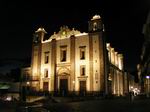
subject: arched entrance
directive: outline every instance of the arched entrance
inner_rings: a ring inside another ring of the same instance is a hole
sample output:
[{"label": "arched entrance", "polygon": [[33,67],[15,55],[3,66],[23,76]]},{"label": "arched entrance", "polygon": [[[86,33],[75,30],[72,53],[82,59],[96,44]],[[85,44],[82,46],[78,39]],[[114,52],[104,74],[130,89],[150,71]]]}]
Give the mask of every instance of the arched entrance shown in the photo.
[{"label": "arched entrance", "polygon": [[62,96],[66,96],[68,93],[68,79],[60,79],[60,83],[59,88],[60,93]]},{"label": "arched entrance", "polygon": [[61,73],[58,77],[58,82],[59,94],[63,96],[67,96],[69,91],[69,86],[70,78],[68,74],[64,73],[62,75]]},{"label": "arched entrance", "polygon": [[65,68],[61,68],[60,70],[59,68],[58,75],[58,91],[61,96],[67,96],[70,89],[69,90],[70,86],[70,77],[69,70]]}]

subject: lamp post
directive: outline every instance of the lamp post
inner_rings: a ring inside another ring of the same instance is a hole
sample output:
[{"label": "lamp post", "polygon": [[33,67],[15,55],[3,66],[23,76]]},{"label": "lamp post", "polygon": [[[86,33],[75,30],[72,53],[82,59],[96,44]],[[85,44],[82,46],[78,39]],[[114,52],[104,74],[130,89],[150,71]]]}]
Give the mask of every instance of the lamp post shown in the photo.
[{"label": "lamp post", "polygon": [[147,97],[149,97],[149,84],[150,76],[146,76],[147,82],[148,87],[147,85],[148,88],[147,89]]}]

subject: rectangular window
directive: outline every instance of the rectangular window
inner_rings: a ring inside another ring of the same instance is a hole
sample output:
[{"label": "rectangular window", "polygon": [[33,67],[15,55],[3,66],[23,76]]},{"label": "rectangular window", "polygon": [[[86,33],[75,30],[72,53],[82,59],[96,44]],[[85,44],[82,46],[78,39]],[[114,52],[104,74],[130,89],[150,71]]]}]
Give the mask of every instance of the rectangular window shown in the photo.
[{"label": "rectangular window", "polygon": [[83,60],[85,59],[85,47],[87,46],[81,46],[79,47],[80,49],[80,59]]},{"label": "rectangular window", "polygon": [[85,71],[86,73],[85,69],[85,65],[81,65],[83,66],[80,66],[80,74],[81,76],[85,76]]},{"label": "rectangular window", "polygon": [[48,69],[45,69],[44,72],[44,78],[48,78]]},{"label": "rectangular window", "polygon": [[49,63],[49,52],[45,52],[45,64]]},{"label": "rectangular window", "polygon": [[60,60],[61,62],[65,62],[67,59],[67,46],[60,46]]}]

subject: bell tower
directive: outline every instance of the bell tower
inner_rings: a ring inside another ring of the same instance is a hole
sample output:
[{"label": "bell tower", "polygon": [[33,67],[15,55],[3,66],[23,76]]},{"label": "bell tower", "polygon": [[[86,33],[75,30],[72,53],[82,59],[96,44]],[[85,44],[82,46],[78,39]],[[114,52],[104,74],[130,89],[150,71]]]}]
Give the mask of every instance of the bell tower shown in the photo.
[{"label": "bell tower", "polygon": [[99,91],[104,94],[107,94],[107,72],[106,51],[106,44],[104,36],[104,31],[102,19],[99,15],[95,15],[89,22],[88,31],[89,29],[89,40],[90,60],[90,77],[91,81],[90,83],[90,87],[92,91]]},{"label": "bell tower", "polygon": [[41,43],[43,40],[46,33],[47,33],[44,28],[40,28],[36,31],[35,32],[33,36],[33,43],[36,44],[37,43]]},{"label": "bell tower", "polygon": [[42,42],[46,33],[48,33],[43,29],[45,28],[39,28],[33,35],[32,51],[31,64],[31,71],[33,80],[32,83],[32,87],[37,90],[41,89],[37,87],[39,87],[40,86],[36,86],[40,84],[40,78],[41,72],[40,74],[41,66],[41,54],[42,46]]},{"label": "bell tower", "polygon": [[100,16],[98,15],[97,15],[93,16],[93,17],[89,22],[89,32],[99,32],[103,30],[103,24]]}]

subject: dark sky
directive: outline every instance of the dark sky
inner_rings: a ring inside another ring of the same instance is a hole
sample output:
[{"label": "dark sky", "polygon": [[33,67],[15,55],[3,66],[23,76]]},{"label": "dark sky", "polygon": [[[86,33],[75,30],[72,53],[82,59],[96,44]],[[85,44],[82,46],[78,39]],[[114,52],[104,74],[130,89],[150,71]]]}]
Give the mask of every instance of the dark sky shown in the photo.
[{"label": "dark sky", "polygon": [[37,1],[29,1],[29,2],[21,0],[22,1],[9,1],[5,0],[5,2],[1,2],[0,12],[1,14],[1,34],[0,49],[1,53],[0,58],[0,70],[2,71],[3,68],[9,68],[8,64],[9,65],[13,66],[16,61],[15,67],[18,64],[20,67],[21,60],[25,58],[30,58],[31,54],[32,36],[35,30],[39,27],[43,26],[50,36],[53,32],[58,31],[60,26],[67,25],[70,27],[73,27],[83,32],[83,31],[87,32],[88,28],[88,20],[90,20],[93,15],[98,14],[102,17],[105,26],[106,36],[107,41],[111,43],[112,47],[113,47],[118,51],[124,55],[125,69],[132,70],[136,69],[136,64],[139,63],[142,44],[144,39],[143,40],[142,29],[143,25],[145,22],[148,12],[148,7],[150,7],[150,0],[120,0],[116,2],[113,0],[97,0],[83,1],[79,0],[61,1],[56,0],[54,1],[50,0],[44,1],[45,0]]}]

